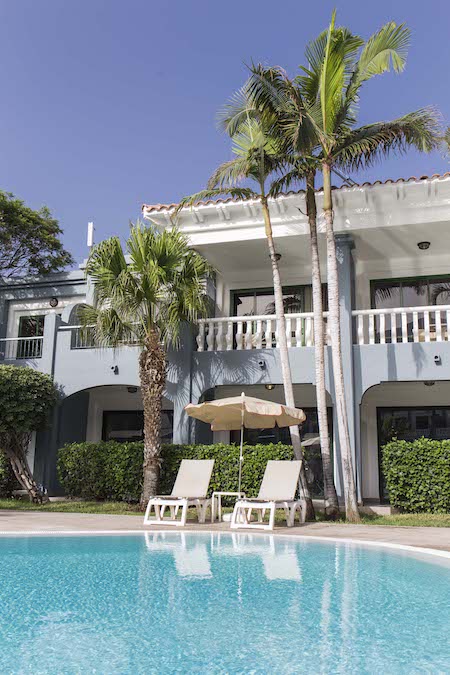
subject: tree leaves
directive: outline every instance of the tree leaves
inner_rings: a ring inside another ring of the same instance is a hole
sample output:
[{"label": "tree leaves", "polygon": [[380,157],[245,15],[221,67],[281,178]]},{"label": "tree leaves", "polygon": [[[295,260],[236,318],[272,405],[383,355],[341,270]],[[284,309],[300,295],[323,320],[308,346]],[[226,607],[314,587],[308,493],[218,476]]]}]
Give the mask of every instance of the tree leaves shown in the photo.
[{"label": "tree leaves", "polygon": [[0,277],[7,277],[30,274],[47,274],[51,272],[58,271],[73,263],[73,259],[69,252],[65,250],[60,240],[62,232],[57,220],[53,218],[47,207],[43,207],[39,211],[35,211],[25,205],[23,201],[11,194],[0,191]]}]

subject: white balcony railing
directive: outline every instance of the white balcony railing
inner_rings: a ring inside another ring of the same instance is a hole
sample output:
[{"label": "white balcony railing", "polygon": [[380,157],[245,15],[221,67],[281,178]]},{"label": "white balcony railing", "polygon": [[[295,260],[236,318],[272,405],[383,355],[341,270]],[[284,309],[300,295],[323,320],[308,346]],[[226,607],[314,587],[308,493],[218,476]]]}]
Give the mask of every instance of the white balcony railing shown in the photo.
[{"label": "white balcony railing", "polygon": [[443,342],[449,340],[450,318],[450,305],[411,307],[380,309],[358,310],[351,312],[355,318],[355,332],[356,344],[365,345],[399,343]]},{"label": "white balcony railing", "polygon": [[7,361],[42,358],[43,337],[19,337],[15,338],[0,338],[0,359]]},{"label": "white balcony railing", "polygon": [[[199,329],[197,337],[197,351],[227,351],[271,348],[279,346],[279,338],[278,323],[274,315],[260,315],[262,316],[236,317],[225,317],[202,319],[198,322]],[[289,347],[310,347],[314,345],[314,334],[313,313],[286,314],[286,333]],[[329,313],[323,313],[325,325]]]}]

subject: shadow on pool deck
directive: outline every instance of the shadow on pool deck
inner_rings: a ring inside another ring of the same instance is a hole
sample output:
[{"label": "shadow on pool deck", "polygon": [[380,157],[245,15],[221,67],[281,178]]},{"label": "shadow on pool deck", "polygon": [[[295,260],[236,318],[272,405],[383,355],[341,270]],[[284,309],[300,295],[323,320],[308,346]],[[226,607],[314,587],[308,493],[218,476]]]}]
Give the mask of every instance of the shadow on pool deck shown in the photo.
[{"label": "shadow on pool deck", "polygon": [[[5,511],[0,511],[0,534],[23,533],[68,532],[100,533],[110,531],[142,531],[168,529],[179,532],[182,528],[153,526],[144,528],[141,518],[136,516],[96,514],[52,513],[25,511]],[[361,540],[450,551],[450,528],[410,527],[353,525],[318,522],[299,525],[292,528],[276,527],[273,534],[301,535],[308,537],[319,537]],[[229,523],[204,524],[190,523],[183,530],[192,531],[229,531]],[[257,533],[256,529],[251,531]]]}]

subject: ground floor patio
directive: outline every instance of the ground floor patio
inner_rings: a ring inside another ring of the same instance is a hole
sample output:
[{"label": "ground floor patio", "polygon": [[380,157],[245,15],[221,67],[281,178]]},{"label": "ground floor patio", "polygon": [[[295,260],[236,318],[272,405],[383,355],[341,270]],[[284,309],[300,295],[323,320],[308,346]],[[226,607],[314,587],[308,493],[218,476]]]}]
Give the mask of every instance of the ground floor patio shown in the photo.
[{"label": "ground floor patio", "polygon": [[[251,530],[252,534],[259,536],[274,536],[283,535],[334,540],[362,542],[373,544],[385,544],[396,547],[413,547],[417,549],[430,549],[450,552],[450,528],[377,526],[369,525],[356,525],[316,522],[299,525],[292,528],[278,527],[270,534]],[[25,534],[47,534],[82,533],[96,535],[112,533],[122,534],[149,531],[167,531],[167,529],[156,526],[144,527],[140,516],[61,513],[48,513],[28,511],[4,511],[0,512],[0,535]],[[182,531],[217,532],[229,532],[229,523],[204,524],[189,523]],[[179,532],[180,528],[170,528],[171,532]]]}]

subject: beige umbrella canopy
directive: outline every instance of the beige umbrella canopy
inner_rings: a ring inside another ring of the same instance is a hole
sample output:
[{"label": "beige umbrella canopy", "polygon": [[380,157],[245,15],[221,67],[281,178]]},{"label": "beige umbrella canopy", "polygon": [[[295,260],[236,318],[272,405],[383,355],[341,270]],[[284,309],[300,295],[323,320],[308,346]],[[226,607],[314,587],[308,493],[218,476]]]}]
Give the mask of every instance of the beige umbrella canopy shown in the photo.
[{"label": "beige umbrella canopy", "polygon": [[196,419],[209,423],[213,431],[241,429],[239,477],[239,493],[241,490],[241,474],[243,458],[243,432],[244,428],[256,429],[260,428],[287,427],[299,425],[307,419],[303,410],[286,406],[281,404],[247,396],[243,393],[238,397],[232,397],[210,401],[195,405],[189,403],[185,408],[187,414]]}]

